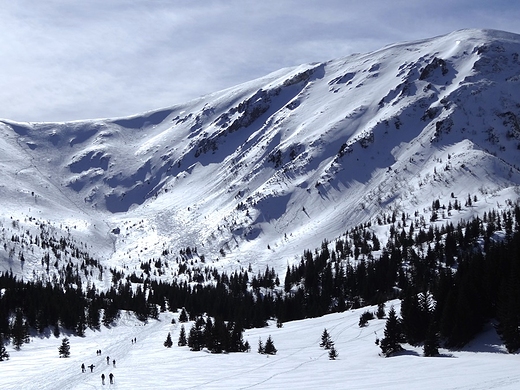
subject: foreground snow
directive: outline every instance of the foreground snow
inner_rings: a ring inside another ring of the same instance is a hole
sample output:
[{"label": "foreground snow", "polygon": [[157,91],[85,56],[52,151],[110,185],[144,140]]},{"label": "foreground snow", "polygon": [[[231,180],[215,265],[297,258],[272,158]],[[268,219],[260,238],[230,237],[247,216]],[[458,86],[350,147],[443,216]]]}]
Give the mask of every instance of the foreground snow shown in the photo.
[{"label": "foreground snow", "polygon": [[[292,389],[315,388],[338,389],[396,389],[411,388],[432,389],[516,389],[520,387],[519,356],[507,354],[491,327],[468,347],[460,351],[441,350],[442,357],[422,358],[422,349],[406,346],[403,354],[389,358],[379,357],[380,350],[374,343],[376,336],[383,337],[385,320],[371,320],[366,328],[358,328],[359,316],[366,308],[312,319],[291,322],[278,329],[274,323],[267,328],[247,330],[244,335],[251,345],[252,352],[215,355],[205,352],[190,352],[187,347],[176,347],[180,324],[171,325],[171,320],[177,314],[163,313],[158,321],[152,321],[145,325],[125,314],[117,327],[94,332],[89,331],[84,338],[70,337],[71,358],[58,358],[58,350],[61,340],[53,336],[42,339],[37,338],[17,352],[8,347],[11,359],[0,363],[0,389],[91,389],[95,388],[142,389],[174,388],[179,389],[201,388],[208,389]],[[327,352],[318,346],[324,327],[328,330],[339,353],[338,360],[329,361]],[[279,352],[274,356],[266,356],[256,353],[259,337],[264,342],[270,334]],[[170,331],[175,346],[168,350],[162,345]],[[80,365],[96,365],[93,372],[81,373]],[[116,360],[116,367],[106,364],[106,356]],[[112,371],[116,383],[109,384],[108,375]],[[107,378],[103,387],[100,376],[103,372]],[[102,356],[95,355],[98,349],[102,350]]]}]

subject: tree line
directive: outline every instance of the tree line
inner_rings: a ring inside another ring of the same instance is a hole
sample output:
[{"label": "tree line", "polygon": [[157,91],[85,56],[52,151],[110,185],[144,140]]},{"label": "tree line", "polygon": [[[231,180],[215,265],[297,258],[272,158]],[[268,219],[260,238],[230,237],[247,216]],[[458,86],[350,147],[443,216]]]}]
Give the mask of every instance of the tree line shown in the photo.
[{"label": "tree line", "polygon": [[[384,247],[369,223],[351,229],[333,243],[325,241],[315,251],[305,250],[298,263],[288,266],[282,283],[272,268],[254,275],[251,270],[238,270],[230,274],[208,268],[207,273],[189,281],[164,281],[146,277],[136,283],[134,279],[113,276],[114,286],[102,292],[91,285],[82,286],[79,275],[80,268],[68,267],[69,277],[60,281],[23,280],[8,272],[0,273],[0,337],[19,348],[26,342],[31,329],[43,335],[53,333],[57,338],[63,329],[81,336],[87,328],[98,329],[101,325],[110,326],[122,310],[133,311],[139,319],[157,318],[160,311],[185,308],[192,319],[206,318],[200,327],[214,326],[214,331],[223,335],[247,328],[265,326],[269,319],[277,318],[279,322],[318,316],[371,304],[378,304],[394,298],[403,299],[399,325],[402,338],[412,344],[424,343],[428,338],[434,337],[448,347],[458,347],[468,342],[479,332],[486,321],[493,320],[508,350],[512,353],[520,348],[520,211],[517,204],[506,209],[488,212],[479,217],[457,223],[425,220],[421,215],[384,216],[375,223],[388,225],[389,236]],[[434,203],[435,209],[440,212],[444,206]],[[217,342],[225,346],[226,338]],[[210,326],[207,322],[209,317],[214,319]]]}]

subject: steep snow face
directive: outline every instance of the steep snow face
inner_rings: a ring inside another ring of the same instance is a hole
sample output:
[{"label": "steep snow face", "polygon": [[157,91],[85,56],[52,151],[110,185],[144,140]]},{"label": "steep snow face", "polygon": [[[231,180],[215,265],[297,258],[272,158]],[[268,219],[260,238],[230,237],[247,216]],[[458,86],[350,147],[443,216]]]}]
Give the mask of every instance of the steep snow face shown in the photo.
[{"label": "steep snow face", "polygon": [[[508,198],[517,200],[520,180],[520,36],[499,31],[465,30],[427,40],[388,46],[376,52],[282,70],[261,78],[181,105],[128,118],[64,123],[16,123],[5,120],[1,126],[3,158],[0,162],[5,178],[0,189],[6,202],[4,214],[30,215],[62,221],[77,220],[98,234],[101,254],[113,264],[128,263],[130,258],[152,258],[167,249],[176,253],[182,248],[195,246],[211,260],[234,267],[253,263],[262,269],[267,264],[281,270],[305,249],[317,247],[324,238],[333,239],[351,227],[387,212],[409,213],[426,211],[433,200],[474,195],[485,199],[490,208]],[[120,234],[108,233],[115,228]]]}]

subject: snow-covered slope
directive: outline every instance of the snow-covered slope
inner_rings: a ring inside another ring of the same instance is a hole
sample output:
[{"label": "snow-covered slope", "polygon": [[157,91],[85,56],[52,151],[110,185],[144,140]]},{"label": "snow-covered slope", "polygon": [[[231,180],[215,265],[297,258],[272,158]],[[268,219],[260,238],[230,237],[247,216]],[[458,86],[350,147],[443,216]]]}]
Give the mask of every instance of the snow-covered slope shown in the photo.
[{"label": "snow-covered slope", "polygon": [[[352,227],[386,213],[427,213],[433,200],[465,199],[470,195],[482,200],[478,206],[455,217],[460,219],[519,196],[520,172],[520,35],[486,30],[465,30],[418,42],[391,45],[375,52],[281,70],[263,78],[180,105],[127,118],[61,123],[17,123],[7,120],[0,122],[0,189],[5,236],[15,227],[5,222],[14,219],[20,231],[36,231],[43,221],[88,246],[88,250],[110,267],[132,267],[142,261],[195,246],[199,255],[219,266],[233,268],[252,264],[262,270],[266,264],[281,272],[305,250],[319,246],[323,239],[333,239]],[[0,250],[4,269],[12,268],[12,253]]]},{"label": "snow-covered slope", "polygon": [[[456,351],[441,350],[441,357],[422,357],[422,348],[405,345],[405,351],[398,356],[386,359],[379,356],[380,350],[373,340],[383,335],[386,319],[372,320],[366,327],[358,328],[359,315],[366,309],[358,309],[324,316],[320,318],[290,322],[278,329],[274,323],[264,328],[247,330],[243,336],[252,346],[251,353],[210,354],[205,351],[190,352],[188,347],[176,347],[181,324],[171,324],[170,319],[178,314],[163,313],[160,320],[144,324],[123,313],[118,326],[100,331],[87,330],[87,337],[70,337],[70,358],[60,359],[57,352],[62,340],[54,337],[36,338],[17,352],[8,346],[11,358],[1,363],[0,388],[5,389],[114,389],[301,389],[316,388],[339,389],[468,389],[517,389],[520,383],[518,369],[518,355],[507,354],[493,329],[489,329],[464,349]],[[337,360],[329,360],[327,351],[319,347],[321,332],[327,329],[339,354]],[[259,339],[264,341],[271,335],[278,352],[274,356],[258,354],[255,349]],[[164,348],[163,344],[169,331],[175,344],[172,348]],[[81,373],[80,364],[97,366],[92,371]],[[106,364],[106,356],[116,360],[116,366]],[[109,383],[108,376],[112,372],[114,376],[114,385]],[[106,384],[102,386],[101,373],[106,376]],[[102,356],[95,355],[98,349],[102,350]],[[138,339],[135,345],[130,341],[134,338]]]}]

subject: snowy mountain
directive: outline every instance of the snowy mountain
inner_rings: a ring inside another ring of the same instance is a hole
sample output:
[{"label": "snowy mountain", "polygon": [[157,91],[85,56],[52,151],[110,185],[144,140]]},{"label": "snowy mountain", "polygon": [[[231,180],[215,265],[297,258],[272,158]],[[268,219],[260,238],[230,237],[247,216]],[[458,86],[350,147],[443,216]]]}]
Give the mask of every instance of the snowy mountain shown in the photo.
[{"label": "snowy mountain", "polygon": [[[282,70],[256,80],[179,105],[131,117],[60,123],[24,123],[0,120],[0,199],[0,337],[0,387],[70,389],[116,386],[127,388],[303,388],[320,386],[330,388],[517,388],[520,378],[516,373],[519,345],[518,239],[520,222],[520,58],[520,36],[500,31],[464,30],[436,38],[388,46],[376,52]],[[205,338],[237,336],[242,321],[250,347],[273,336],[278,352],[275,356],[221,349],[222,339],[204,347],[163,345],[168,334],[179,341],[184,325],[180,308],[187,306],[193,331],[202,320]],[[400,311],[402,331],[407,334],[403,350],[383,351],[390,313],[360,322],[364,315],[379,312],[382,306],[356,307],[397,297],[386,305]],[[326,327],[340,355],[334,362],[319,345],[321,333]],[[58,358],[59,337],[70,336],[70,359]],[[115,373],[115,383],[102,384],[99,374]],[[425,349],[441,339],[440,353],[427,354]],[[94,371],[81,373],[81,364],[96,366]],[[283,287],[273,281],[285,277]]]},{"label": "snowy mountain", "polygon": [[[324,239],[333,240],[348,229],[386,214],[430,214],[432,201],[479,197],[476,206],[445,218],[464,219],[519,197],[520,171],[520,35],[488,30],[464,30],[431,39],[392,45],[373,52],[278,71],[262,78],[173,107],[125,118],[58,123],[23,123],[4,120],[0,123],[2,154],[0,158],[3,238],[44,231],[71,239],[107,267],[134,270],[142,262],[195,247],[199,257],[224,269],[274,267],[280,274],[306,250],[318,247]],[[0,249],[0,270],[13,269],[29,277],[37,271],[41,255],[36,248],[21,266],[16,260],[17,247],[6,245]]]}]

